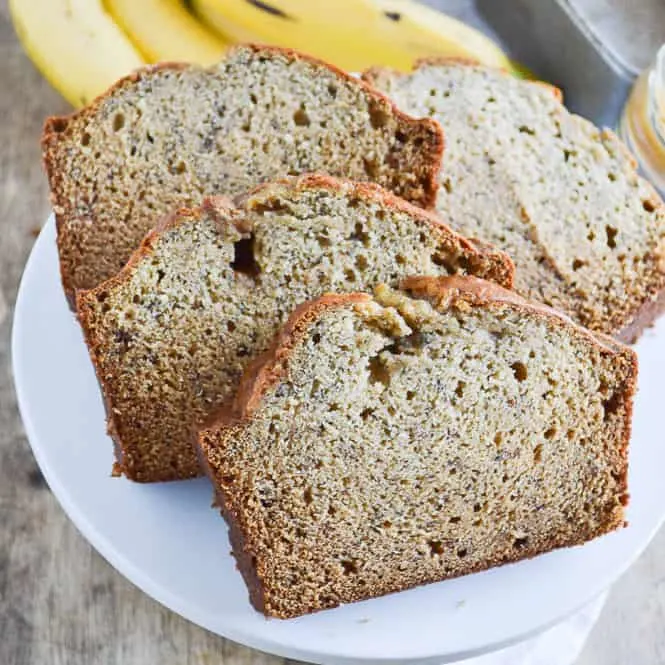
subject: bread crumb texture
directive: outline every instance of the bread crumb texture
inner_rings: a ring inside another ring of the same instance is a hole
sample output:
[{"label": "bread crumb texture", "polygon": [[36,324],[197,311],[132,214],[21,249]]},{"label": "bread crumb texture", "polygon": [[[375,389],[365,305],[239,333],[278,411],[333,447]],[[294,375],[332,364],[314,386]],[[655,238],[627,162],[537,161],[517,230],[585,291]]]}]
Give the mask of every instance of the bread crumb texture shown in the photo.
[{"label": "bread crumb texture", "polygon": [[286,618],[475,571],[561,547],[578,544],[621,526],[626,500],[626,455],[637,363],[633,351],[607,338],[597,338],[557,314],[481,288],[467,278],[424,278],[406,283],[401,293],[384,287],[375,298],[351,296],[325,297],[296,313],[261,363],[244,380],[235,412],[201,433],[198,441],[220,504],[230,522],[235,553],[257,608],[269,615]]},{"label": "bread crumb texture", "polygon": [[370,290],[382,282],[394,285],[409,275],[475,274],[511,286],[513,265],[503,253],[478,247],[449,229],[430,214],[403,201],[375,185],[336,180],[325,176],[310,175],[265,185],[235,201],[217,198],[208,201],[200,208],[180,211],[163,222],[147,239],[120,274],[92,290],[78,292],[78,313],[106,401],[110,432],[116,442],[119,470],[134,480],[151,481],[198,476],[200,468],[191,442],[194,427],[235,392],[238,378],[254,356],[265,350],[278,327],[298,304],[324,293]]},{"label": "bread crumb texture", "polygon": [[634,160],[616,136],[567,111],[555,89],[548,85],[516,79],[504,72],[480,66],[450,62],[423,62],[414,72],[404,75],[377,70],[366,73],[366,78],[391,97],[403,111],[439,120],[446,133],[446,152],[437,203],[438,210],[452,226],[468,236],[483,238],[508,252],[516,263],[516,289],[527,298],[558,307],[592,330],[635,337],[635,322],[665,286],[665,215],[663,205],[653,188],[636,173]]},{"label": "bread crumb texture", "polygon": [[206,195],[220,194],[233,196],[271,178],[317,171],[379,183],[418,205],[433,206],[444,139],[438,124],[430,119],[416,120],[401,113],[381,94],[326,64],[288,50],[269,47],[240,46],[230,51],[226,59],[211,68],[166,64],[146,68],[122,80],[82,111],[67,117],[49,119],[44,129],[43,150],[58,227],[58,243],[64,287],[70,297],[76,288],[90,288],[117,273],[159,217],[179,205],[199,204]]}]

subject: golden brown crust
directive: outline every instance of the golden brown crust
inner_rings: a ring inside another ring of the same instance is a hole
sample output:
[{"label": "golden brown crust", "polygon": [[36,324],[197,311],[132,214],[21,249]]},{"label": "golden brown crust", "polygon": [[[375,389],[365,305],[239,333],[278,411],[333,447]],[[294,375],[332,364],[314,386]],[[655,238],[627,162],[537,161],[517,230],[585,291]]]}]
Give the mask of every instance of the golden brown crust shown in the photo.
[{"label": "golden brown crust", "polygon": [[595,345],[610,353],[622,353],[637,362],[637,356],[635,352],[616,339],[605,334],[589,330],[579,325],[565,314],[544,304],[528,301],[516,293],[491,282],[471,276],[452,275],[447,277],[429,277],[415,276],[402,281],[400,288],[416,296],[429,300],[437,309],[444,310],[461,299],[476,305],[500,303],[516,306],[557,323],[571,326],[575,333]]},{"label": "golden brown crust", "polygon": [[436,212],[425,210],[412,204],[379,185],[369,182],[357,182],[320,173],[307,173],[296,177],[287,177],[259,185],[248,193],[235,198],[236,205],[243,208],[249,200],[258,195],[268,193],[272,190],[278,191],[281,186],[303,190],[311,188],[324,188],[333,191],[351,190],[350,196],[362,198],[393,210],[407,214],[437,230],[443,236],[452,236],[464,251],[477,257],[479,264],[483,263],[487,266],[486,275],[490,273],[495,281],[503,287],[512,288],[515,268],[513,262],[507,254],[488,243],[468,238],[458,233],[444,222]]},{"label": "golden brown crust", "polygon": [[644,303],[634,316],[633,320],[616,334],[616,338],[620,341],[627,344],[635,344],[644,331],[653,325],[655,321],[665,312],[665,288],[659,292],[655,298]]},{"label": "golden brown crust", "polygon": [[[573,323],[566,317],[548,307],[532,304],[510,291],[472,277],[451,276],[447,278],[416,277],[405,280],[403,288],[433,301],[443,309],[462,299],[476,305],[498,304],[525,309],[547,318],[557,325],[566,325],[606,353],[621,355],[628,361],[621,400],[625,418],[624,437],[614,459],[614,475],[617,481],[620,505],[606,516],[606,520],[594,529],[582,528],[574,538],[553,535],[549,540],[531,543],[521,550],[505,550],[497,556],[454,573],[441,572],[439,576],[424,580],[409,581],[400,585],[390,583],[371,588],[371,596],[375,597],[407,589],[423,583],[440,581],[533,557],[558,548],[580,545],[593,538],[625,526],[623,508],[628,502],[627,473],[627,454],[632,414],[632,399],[636,388],[637,356],[632,350],[605,336],[596,336]],[[365,294],[327,295],[302,305],[293,313],[269,350],[256,360],[244,375],[234,405],[199,434],[198,447],[205,470],[216,488],[217,503],[229,526],[231,541],[238,568],[248,586],[251,603],[259,611],[278,618],[290,618],[294,615],[266,603],[261,573],[244,535],[247,525],[232,493],[226,490],[210,460],[210,449],[216,445],[207,441],[208,436],[218,442],[230,441],[251,417],[265,393],[283,377],[294,348],[312,324],[326,310],[368,302],[373,299]],[[335,606],[335,601],[325,601],[301,611],[312,612]],[[369,593],[353,591],[343,602],[367,599]]]}]

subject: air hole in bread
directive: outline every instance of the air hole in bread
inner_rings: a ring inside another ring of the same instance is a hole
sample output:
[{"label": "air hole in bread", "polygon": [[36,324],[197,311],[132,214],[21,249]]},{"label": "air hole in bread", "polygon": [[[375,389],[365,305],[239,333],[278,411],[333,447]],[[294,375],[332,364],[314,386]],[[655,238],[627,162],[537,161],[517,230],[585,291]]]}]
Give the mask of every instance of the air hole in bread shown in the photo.
[{"label": "air hole in bread", "polygon": [[373,180],[376,180],[379,174],[379,167],[376,159],[371,159],[363,156],[363,164],[366,175]]},{"label": "air hole in bread", "polygon": [[461,517],[459,516],[452,516],[449,518],[449,522],[452,524],[456,524],[460,522],[461,521]]},{"label": "air hole in bread", "polygon": [[656,205],[653,200],[645,199],[642,203],[643,207],[646,212],[654,212],[656,209]]},{"label": "air hole in bread", "polygon": [[338,90],[336,86],[332,84],[328,84],[328,85],[327,89],[329,94],[333,99],[336,98]]},{"label": "air hole in bread", "polygon": [[621,405],[621,399],[619,393],[613,393],[608,399],[603,401],[603,407],[605,414],[605,419],[608,419],[608,417],[615,414],[618,410]]},{"label": "air hole in bread", "polygon": [[344,272],[346,280],[350,282],[355,282],[356,280],[356,276],[355,272],[351,269],[347,268]]},{"label": "air hole in bread", "polygon": [[361,419],[366,420],[374,413],[374,409],[370,408],[365,408],[360,414]]},{"label": "air hole in bread", "polygon": [[406,396],[407,401],[412,401],[414,398],[416,394],[414,391],[407,391]]},{"label": "air hole in bread", "polygon": [[234,259],[231,266],[236,273],[244,274],[253,278],[257,277],[260,272],[260,268],[256,262],[254,254],[254,236],[250,235],[248,238],[244,238],[234,243]]},{"label": "air hole in bread", "polygon": [[315,345],[320,343],[321,339],[321,334],[317,332],[312,335],[312,343],[315,344]]},{"label": "air hole in bread", "polygon": [[530,135],[535,135],[536,133],[534,129],[528,126],[524,125],[523,125],[519,127],[519,132],[522,133]]},{"label": "air hole in bread", "polygon": [[91,136],[88,132],[84,132],[81,138],[80,144],[84,147],[90,146],[89,145],[91,141]]},{"label": "air hole in bread", "polygon": [[369,264],[367,258],[363,255],[359,255],[356,257],[355,264],[356,266],[361,272],[367,269]]},{"label": "air hole in bread", "polygon": [[557,432],[557,428],[555,427],[549,427],[544,433],[544,435],[545,439],[550,440],[552,439],[556,436]]},{"label": "air hole in bread", "polygon": [[389,118],[388,113],[385,109],[380,107],[377,103],[373,103],[369,108],[369,113],[370,123],[373,129],[380,129],[386,126]]},{"label": "air hole in bread", "polygon": [[356,562],[351,560],[342,560],[341,563],[343,570],[344,574],[347,575],[356,574],[358,571],[358,567]]},{"label": "air hole in bread", "polygon": [[585,265],[585,261],[577,258],[573,260],[572,265],[572,271],[576,271]]},{"label": "air hole in bread", "polygon": [[461,381],[458,381],[457,385],[454,391],[456,396],[459,398],[463,398],[464,390],[466,386],[466,382],[459,380]]},{"label": "air hole in bread", "polygon": [[511,365],[515,377],[518,382],[522,382],[526,380],[528,376],[527,368],[525,364],[521,362],[516,362]]},{"label": "air hole in bread", "polygon": [[312,503],[313,501],[313,495],[312,488],[308,486],[309,487],[306,487],[303,493],[303,497],[304,503],[308,505]]},{"label": "air hole in bread", "polygon": [[430,549],[430,554],[433,556],[440,556],[444,553],[444,549],[443,545],[441,541],[433,540],[428,541],[428,545]]},{"label": "air hole in bread", "polygon": [[395,133],[395,139],[400,143],[404,143],[407,141],[407,137],[405,133],[399,130]]},{"label": "air hole in bread", "polygon": [[361,242],[364,246],[368,246],[369,242],[369,234],[365,230],[363,224],[360,222],[356,222],[353,233],[349,237],[349,239]]},{"label": "air hole in bread", "polygon": [[452,193],[453,187],[452,189],[452,184],[449,178],[447,178],[442,183],[444,188],[447,193]]},{"label": "air hole in bread", "polygon": [[516,538],[513,542],[513,547],[516,549],[522,549],[527,546],[528,542],[528,538],[526,537],[518,537],[520,538]]},{"label": "air hole in bread", "polygon": [[116,132],[120,131],[124,127],[125,123],[125,117],[123,113],[116,113],[113,119],[113,131]]},{"label": "air hole in bread", "polygon": [[467,548],[459,548],[457,551],[457,555],[459,558],[463,558],[467,556],[468,555],[468,551]]},{"label": "air hole in bread", "polygon": [[[542,444],[538,444],[534,449],[533,454],[533,458],[535,463],[540,463],[542,460],[542,454],[543,448]],[[548,438],[547,435],[546,438]]]},{"label": "air hole in bread", "polygon": [[293,118],[296,126],[301,126],[305,127],[310,125],[310,119],[304,108],[301,106],[294,114]]},{"label": "air hole in bread", "polygon": [[448,257],[438,253],[433,255],[432,255],[431,259],[433,264],[438,266],[443,267],[452,275],[455,271],[455,270]]},{"label": "air hole in bread", "polygon": [[609,248],[613,249],[616,248],[616,237],[618,234],[618,229],[609,225],[606,225],[607,244]]}]

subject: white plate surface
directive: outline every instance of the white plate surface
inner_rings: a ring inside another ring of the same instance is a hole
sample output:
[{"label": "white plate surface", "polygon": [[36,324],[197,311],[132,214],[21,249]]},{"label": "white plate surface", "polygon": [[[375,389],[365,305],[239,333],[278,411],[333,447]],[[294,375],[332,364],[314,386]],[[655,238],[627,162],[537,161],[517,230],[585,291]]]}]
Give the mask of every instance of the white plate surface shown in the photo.
[{"label": "white plate surface", "polygon": [[94,373],[78,326],[63,297],[58,271],[54,223],[51,217],[37,241],[25,270],[16,307],[13,335],[13,362],[19,405],[34,454],[54,494],[79,530],[116,569],[156,600],[195,623],[238,642],[279,655],[326,664],[373,663],[449,662],[516,642],[561,619],[608,587],[644,550],[665,515],[663,396],[665,392],[665,318],[644,336],[638,346],[641,368],[630,457],[630,527],[578,548],[554,552],[536,559],[289,621],[267,620],[249,606],[247,592],[230,555],[225,524],[211,505],[211,489],[206,480],[144,486],[111,477],[112,445],[106,434],[103,407]]}]

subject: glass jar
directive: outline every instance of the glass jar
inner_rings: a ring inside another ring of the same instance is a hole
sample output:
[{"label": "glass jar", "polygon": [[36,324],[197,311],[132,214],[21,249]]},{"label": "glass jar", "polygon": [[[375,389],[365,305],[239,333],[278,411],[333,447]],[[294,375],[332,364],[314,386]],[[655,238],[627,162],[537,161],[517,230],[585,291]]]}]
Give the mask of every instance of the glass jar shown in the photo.
[{"label": "glass jar", "polygon": [[654,64],[638,78],[632,90],[620,121],[619,132],[622,138],[636,158],[645,176],[660,190],[661,194],[665,194],[665,44],[658,51]]}]

